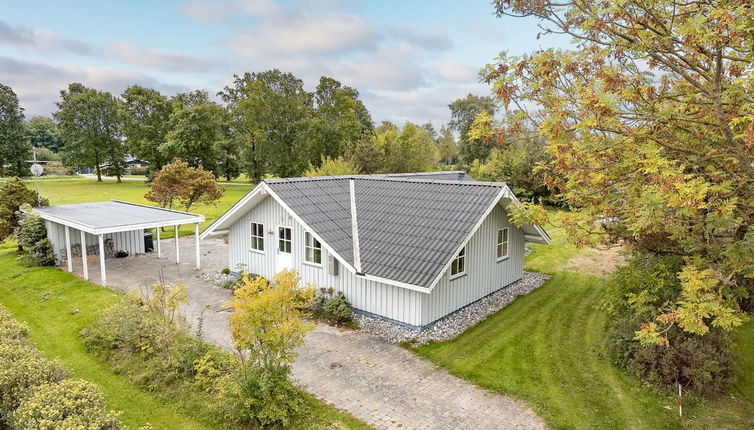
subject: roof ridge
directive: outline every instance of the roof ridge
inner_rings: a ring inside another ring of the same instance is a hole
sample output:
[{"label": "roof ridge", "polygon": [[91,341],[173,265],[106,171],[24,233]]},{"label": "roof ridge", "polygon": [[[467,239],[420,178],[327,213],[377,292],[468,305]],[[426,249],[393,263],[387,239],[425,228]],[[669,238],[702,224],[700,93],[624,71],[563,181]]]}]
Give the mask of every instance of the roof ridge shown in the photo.
[{"label": "roof ridge", "polygon": [[506,182],[486,181],[471,181],[443,179],[427,179],[413,178],[409,176],[392,176],[350,175],[342,175],[338,176],[326,176],[304,177],[285,178],[267,179],[262,181],[270,184],[330,180],[356,180],[379,181],[399,182],[444,184],[453,185],[482,186],[491,186],[498,187],[507,186]]}]

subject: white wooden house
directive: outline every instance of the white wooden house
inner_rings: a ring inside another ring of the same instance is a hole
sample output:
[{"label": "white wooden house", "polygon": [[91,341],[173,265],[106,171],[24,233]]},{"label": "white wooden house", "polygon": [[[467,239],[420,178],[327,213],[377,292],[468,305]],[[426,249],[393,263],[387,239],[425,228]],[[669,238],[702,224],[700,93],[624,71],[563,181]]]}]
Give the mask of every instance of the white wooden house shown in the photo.
[{"label": "white wooden house", "polygon": [[201,236],[227,235],[229,246],[229,266],[233,271],[242,269],[270,278],[285,268],[297,269],[304,282],[311,282],[343,292],[356,310],[396,321],[414,328],[421,328],[520,279],[523,274],[525,242],[549,244],[550,239],[540,227],[533,225],[517,227],[508,222],[508,207],[519,203],[505,183],[476,182],[462,172],[435,172],[423,174],[369,175],[264,180],[207,229]]}]

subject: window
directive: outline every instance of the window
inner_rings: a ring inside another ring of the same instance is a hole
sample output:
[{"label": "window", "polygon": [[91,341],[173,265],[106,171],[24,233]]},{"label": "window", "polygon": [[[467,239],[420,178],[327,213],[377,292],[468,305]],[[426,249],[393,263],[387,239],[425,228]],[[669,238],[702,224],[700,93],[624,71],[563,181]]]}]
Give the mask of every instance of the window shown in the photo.
[{"label": "window", "polygon": [[321,245],[319,241],[315,238],[309,232],[305,232],[305,260],[310,263],[321,264],[322,262],[322,254]]},{"label": "window", "polygon": [[497,259],[500,260],[504,259],[508,257],[508,250],[509,232],[509,228],[498,229],[497,232],[496,251]]},{"label": "window", "polygon": [[264,228],[263,224],[259,223],[255,223],[251,222],[251,247],[253,250],[264,251]]},{"label": "window", "polygon": [[279,249],[278,247],[279,252],[287,253],[291,253],[292,247],[291,228],[287,227],[279,227],[278,237],[279,239]]},{"label": "window", "polygon": [[451,279],[465,274],[465,247],[461,249],[461,250],[454,260],[452,261],[451,266]]}]

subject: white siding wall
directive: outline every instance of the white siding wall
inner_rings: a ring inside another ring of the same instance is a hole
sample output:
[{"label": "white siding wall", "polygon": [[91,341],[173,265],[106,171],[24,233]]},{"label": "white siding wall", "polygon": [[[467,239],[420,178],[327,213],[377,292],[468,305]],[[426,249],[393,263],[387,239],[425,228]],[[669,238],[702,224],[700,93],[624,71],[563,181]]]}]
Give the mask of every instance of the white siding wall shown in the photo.
[{"label": "white siding wall", "polygon": [[[510,224],[505,210],[497,205],[466,245],[466,275],[450,280],[450,269],[443,276],[433,291],[424,302],[421,325],[426,325],[489,294],[522,278],[525,241],[523,231]],[[496,262],[496,239],[497,229],[509,227],[509,258]]]},{"label": "white siding wall", "polygon": [[[271,279],[278,271],[275,266],[278,226],[292,227],[292,267],[298,271],[304,283],[315,283],[317,287],[330,287],[343,292],[355,308],[414,326],[424,326],[521,278],[523,274],[524,237],[522,231],[510,225],[504,210],[500,206],[496,207],[474,236],[470,239],[466,249],[466,276],[449,281],[449,270],[442,278],[431,294],[427,294],[364,279],[353,274],[341,264],[338,276],[329,274],[326,267],[328,252],[323,248],[323,267],[317,267],[304,262],[304,229],[273,197],[267,197],[229,228],[229,269],[236,271],[244,269]],[[496,263],[496,229],[509,226],[509,259]],[[263,253],[251,251],[251,226],[252,222],[263,223],[265,232],[265,248]]]},{"label": "white siding wall", "polygon": [[[315,283],[316,287],[333,288],[344,293],[354,308],[415,326],[420,325],[422,301],[427,294],[367,280],[356,276],[341,264],[338,275],[332,275],[327,272],[327,260],[329,253],[323,248],[322,257],[324,266],[318,267],[304,262],[304,229],[273,197],[267,197],[230,227],[229,236],[229,268],[234,271],[244,269],[271,279],[278,271],[275,266],[278,245],[277,238],[278,226],[292,227],[292,267],[298,271],[302,279],[302,283]],[[251,251],[251,222],[263,223],[265,231],[265,249],[263,253]]]},{"label": "white siding wall", "polygon": [[[131,255],[145,252],[143,230],[130,231],[105,234],[104,239],[113,239],[114,248],[116,252],[121,249],[125,249]],[[56,258],[60,263],[61,250],[64,252],[66,246],[65,241],[65,226],[45,219],[47,231],[47,236],[52,243]],[[80,231],[73,228],[69,228],[71,246],[75,245],[80,243]],[[98,239],[96,235],[86,233],[86,246],[98,245]]]}]

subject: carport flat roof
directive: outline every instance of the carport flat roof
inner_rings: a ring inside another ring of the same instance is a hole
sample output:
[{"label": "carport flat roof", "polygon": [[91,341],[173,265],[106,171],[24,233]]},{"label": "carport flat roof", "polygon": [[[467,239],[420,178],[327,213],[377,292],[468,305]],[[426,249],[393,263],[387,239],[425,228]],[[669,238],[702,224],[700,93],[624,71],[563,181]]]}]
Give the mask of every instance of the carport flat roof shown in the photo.
[{"label": "carport flat roof", "polygon": [[202,215],[156,207],[121,201],[114,200],[112,201],[60,205],[45,207],[37,207],[33,209],[41,218],[81,230],[93,234],[101,234],[186,224],[203,222],[206,218]]}]

